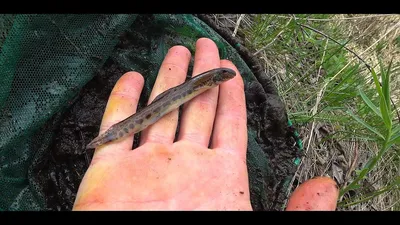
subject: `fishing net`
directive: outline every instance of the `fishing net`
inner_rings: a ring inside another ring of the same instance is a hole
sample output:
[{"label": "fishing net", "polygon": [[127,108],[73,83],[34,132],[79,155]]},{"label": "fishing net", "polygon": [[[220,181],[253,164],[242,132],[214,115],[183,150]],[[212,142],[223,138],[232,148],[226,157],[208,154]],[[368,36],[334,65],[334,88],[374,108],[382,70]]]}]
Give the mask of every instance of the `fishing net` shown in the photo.
[{"label": "fishing net", "polygon": [[71,210],[81,180],[90,162],[93,152],[84,150],[87,143],[97,135],[102,116],[111,90],[120,76],[129,71],[139,71],[145,78],[145,84],[138,107],[143,107],[146,103],[160,66],[169,48],[175,45],[185,45],[194,55],[195,45],[198,38],[207,37],[215,41],[219,49],[221,57],[232,60],[239,70],[244,79],[248,114],[248,147],[247,159],[251,193],[251,202],[254,210],[283,210],[289,182],[296,170],[296,158],[301,146],[286,115],[285,109],[268,74],[265,74],[259,64],[238,41],[231,37],[221,28],[216,27],[208,17],[203,15],[55,15],[17,15],[0,15],[0,202],[0,209],[17,211],[26,210]]}]

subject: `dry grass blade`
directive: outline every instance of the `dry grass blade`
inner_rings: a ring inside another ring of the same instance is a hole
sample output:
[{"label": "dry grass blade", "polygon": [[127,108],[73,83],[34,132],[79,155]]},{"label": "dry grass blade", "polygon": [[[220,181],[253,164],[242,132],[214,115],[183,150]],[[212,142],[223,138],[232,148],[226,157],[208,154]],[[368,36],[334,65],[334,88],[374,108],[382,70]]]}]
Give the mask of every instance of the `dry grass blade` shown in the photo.
[{"label": "dry grass blade", "polygon": [[[317,96],[315,105],[314,106],[312,109],[312,116],[314,116],[317,114],[318,110],[318,105],[319,105],[325,90],[326,86],[322,87]],[[313,120],[309,135],[307,147],[305,153],[307,154],[308,151],[310,147],[312,141],[314,129],[315,129],[315,120]],[[321,60],[323,63],[325,56],[326,49],[328,42],[328,40],[326,40],[325,49]],[[320,75],[321,69],[322,63],[318,71],[318,78]]]},{"label": "dry grass blade", "polygon": [[239,27],[241,20],[244,18],[245,14],[241,14],[238,19],[236,23],[236,26],[232,35],[234,37],[235,37]]},{"label": "dry grass blade", "polygon": [[[368,18],[385,17],[391,16],[394,14],[382,14],[378,15],[369,15],[361,16],[343,17],[336,17],[328,19],[309,18],[304,19],[306,20],[311,21],[322,21],[329,22],[337,20],[360,20]],[[284,16],[278,16],[284,18],[288,18],[290,17]]]}]

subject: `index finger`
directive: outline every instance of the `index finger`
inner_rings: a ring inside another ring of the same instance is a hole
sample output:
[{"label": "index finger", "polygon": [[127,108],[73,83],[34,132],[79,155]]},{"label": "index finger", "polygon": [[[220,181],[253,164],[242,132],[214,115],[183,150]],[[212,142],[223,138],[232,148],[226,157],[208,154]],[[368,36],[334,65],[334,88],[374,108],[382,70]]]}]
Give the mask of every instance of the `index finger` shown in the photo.
[{"label": "index finger", "polygon": [[[136,112],[138,103],[142,89],[144,84],[144,80],[140,73],[134,72],[128,72],[123,75],[117,82],[110,94],[100,127],[99,135],[103,133],[113,125],[123,120]],[[128,136],[105,144],[96,148],[95,154],[100,151],[104,152],[110,150],[114,152],[119,151],[126,151],[131,150],[133,144],[133,140],[134,134]]]}]

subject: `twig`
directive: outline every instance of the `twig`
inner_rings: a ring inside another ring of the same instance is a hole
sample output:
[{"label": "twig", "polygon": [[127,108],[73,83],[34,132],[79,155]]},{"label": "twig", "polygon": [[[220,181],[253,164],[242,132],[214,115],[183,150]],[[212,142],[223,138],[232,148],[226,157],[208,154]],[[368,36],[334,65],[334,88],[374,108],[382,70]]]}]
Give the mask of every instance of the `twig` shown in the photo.
[{"label": "twig", "polygon": [[315,32],[320,34],[331,40],[336,43],[350,52],[354,55],[366,65],[368,69],[372,72],[370,68],[371,68],[362,58],[353,51],[334,39],[320,31],[307,25],[301,24],[299,22],[298,26],[299,25],[303,27],[307,28],[314,31]]},{"label": "twig", "polygon": [[232,37],[235,37],[239,27],[241,20],[244,18],[245,14],[241,14],[238,19],[236,23],[236,26],[232,35]]},{"label": "twig", "polygon": [[253,54],[253,56],[258,55],[259,53],[263,51],[268,47],[283,33],[285,29],[289,24],[293,18],[290,18],[290,19],[285,25],[281,31],[276,35],[272,41],[262,48]]},{"label": "twig", "polygon": [[[376,41],[363,52],[359,55],[357,54],[353,51],[340,43],[334,39],[330,37],[322,32],[317,30],[316,29],[309,26],[302,24],[298,24],[301,26],[305,27],[314,31],[328,38],[347,50],[357,57],[360,60],[364,63],[368,70],[372,73],[372,71],[370,65],[365,62],[360,56],[364,54],[366,52],[376,44],[384,37],[389,33],[395,28],[400,25],[400,22],[397,23],[397,24],[392,27],[383,35]],[[348,66],[349,66],[354,59],[351,59],[347,65],[346,65],[333,77],[329,80],[332,80],[344,70]],[[399,121],[400,123],[400,115],[398,110],[391,97],[390,99],[391,101],[393,106],[395,109]],[[382,86],[381,82],[380,85]]]}]

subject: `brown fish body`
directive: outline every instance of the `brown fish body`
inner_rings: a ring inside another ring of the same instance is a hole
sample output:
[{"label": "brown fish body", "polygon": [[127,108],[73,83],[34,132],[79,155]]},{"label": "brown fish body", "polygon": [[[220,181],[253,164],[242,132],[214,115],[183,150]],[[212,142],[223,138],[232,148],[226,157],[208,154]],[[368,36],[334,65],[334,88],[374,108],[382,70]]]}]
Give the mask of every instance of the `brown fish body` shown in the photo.
[{"label": "brown fish body", "polygon": [[145,129],[159,120],[163,116],[176,109],[183,104],[211,88],[218,86],[221,83],[231,79],[236,75],[235,71],[228,68],[219,68],[210,70],[196,76],[195,76],[184,83],[175,87],[171,88],[160,94],[147,106],[125,119],[116,124],[112,125],[109,129],[91,141],[86,148],[95,148],[101,145],[127,136],[133,133],[137,133]]}]

